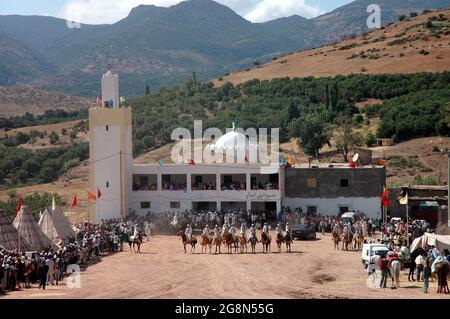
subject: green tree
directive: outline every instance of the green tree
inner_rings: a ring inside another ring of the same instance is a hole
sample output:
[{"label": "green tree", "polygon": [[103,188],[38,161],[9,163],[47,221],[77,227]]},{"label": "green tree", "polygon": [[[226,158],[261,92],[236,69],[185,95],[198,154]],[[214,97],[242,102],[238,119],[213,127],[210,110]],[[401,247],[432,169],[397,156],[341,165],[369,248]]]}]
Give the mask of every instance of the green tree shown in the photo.
[{"label": "green tree", "polygon": [[302,119],[298,119],[293,122],[291,126],[291,136],[299,138],[298,144],[304,149],[304,153],[315,158],[318,158],[321,149],[325,144],[329,144],[331,134],[330,133],[329,125],[324,121],[322,117],[316,114],[311,114]]},{"label": "green tree", "polygon": [[351,119],[343,119],[338,121],[338,126],[336,132],[335,146],[340,153],[341,153],[346,163],[348,160],[348,155],[350,151],[357,147],[362,145],[363,139],[361,133],[352,131]]}]

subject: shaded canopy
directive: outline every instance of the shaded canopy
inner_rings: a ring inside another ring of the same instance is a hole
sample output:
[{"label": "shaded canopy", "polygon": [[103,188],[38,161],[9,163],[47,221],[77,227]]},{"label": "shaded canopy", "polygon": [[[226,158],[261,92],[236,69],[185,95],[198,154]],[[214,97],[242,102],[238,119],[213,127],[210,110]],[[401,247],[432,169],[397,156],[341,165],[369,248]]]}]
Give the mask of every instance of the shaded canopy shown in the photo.
[{"label": "shaded canopy", "polygon": [[60,239],[67,243],[69,242],[69,239],[73,239],[75,237],[75,233],[69,221],[65,215],[60,207],[56,207],[53,211],[51,207],[46,207],[43,214],[40,219],[38,224],[46,236],[52,241],[56,239]]},{"label": "shaded canopy", "polygon": [[441,252],[445,249],[449,249],[450,251],[450,235],[439,235],[431,233],[426,233],[420,237],[416,238],[411,245],[410,251],[412,252],[418,248],[421,248],[426,249],[427,245],[430,246],[436,246],[439,250]]},{"label": "shaded canopy", "polygon": [[8,251],[18,250],[21,251],[29,251],[30,249],[29,245],[26,240],[20,237],[19,233],[12,223],[8,218],[4,212],[0,209],[0,247]]},{"label": "shaded canopy", "polygon": [[49,248],[53,246],[51,242],[43,232],[36,221],[34,219],[30,211],[27,206],[22,206],[18,214],[13,222],[14,227],[18,230],[19,234],[29,243],[29,247],[32,251],[36,251]]}]

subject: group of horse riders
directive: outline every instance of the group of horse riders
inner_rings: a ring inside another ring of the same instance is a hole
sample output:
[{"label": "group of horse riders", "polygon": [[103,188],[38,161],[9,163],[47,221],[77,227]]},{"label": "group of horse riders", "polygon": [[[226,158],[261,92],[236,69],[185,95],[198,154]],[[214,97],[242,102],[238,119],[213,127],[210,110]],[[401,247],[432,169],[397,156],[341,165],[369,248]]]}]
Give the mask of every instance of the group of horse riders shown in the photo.
[{"label": "group of horse riders", "polygon": [[[222,236],[222,238],[229,233],[234,241],[236,237],[236,227],[233,222],[230,226],[226,220],[222,227],[222,229],[217,223],[213,229],[214,237]],[[287,236],[291,238],[291,227],[288,221],[285,227],[285,235],[283,235],[283,231],[280,223],[278,223],[275,229],[277,236],[283,236],[283,238]],[[257,229],[254,223],[250,228],[250,236],[248,242],[253,238],[256,239],[256,242],[259,242],[257,238]],[[269,232],[270,230],[268,223],[264,223],[262,230],[262,235],[266,238],[270,238]],[[202,237],[207,237],[205,238],[211,239],[211,230],[208,224],[204,228],[202,232]],[[192,237],[193,230],[189,223],[186,227],[185,232],[186,237],[189,241]],[[242,238],[246,238],[246,227],[245,223],[242,223],[240,229],[240,235]]]}]

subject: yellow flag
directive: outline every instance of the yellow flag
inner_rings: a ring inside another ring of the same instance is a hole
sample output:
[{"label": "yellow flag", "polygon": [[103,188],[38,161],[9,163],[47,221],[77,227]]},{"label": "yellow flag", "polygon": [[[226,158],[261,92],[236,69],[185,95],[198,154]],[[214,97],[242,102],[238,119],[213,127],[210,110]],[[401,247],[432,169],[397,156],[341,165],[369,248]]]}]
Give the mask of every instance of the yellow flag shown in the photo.
[{"label": "yellow flag", "polygon": [[52,210],[55,210],[56,208],[55,198],[53,195],[52,202]]},{"label": "yellow flag", "polygon": [[408,203],[408,194],[406,194],[405,197],[400,198],[399,202],[400,202],[401,205],[407,205]]}]

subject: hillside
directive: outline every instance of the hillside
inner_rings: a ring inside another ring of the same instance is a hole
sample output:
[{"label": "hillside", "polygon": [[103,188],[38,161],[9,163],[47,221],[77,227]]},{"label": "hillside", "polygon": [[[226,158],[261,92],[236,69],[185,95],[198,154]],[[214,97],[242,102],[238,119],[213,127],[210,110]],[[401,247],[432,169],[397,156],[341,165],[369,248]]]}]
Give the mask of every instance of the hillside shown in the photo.
[{"label": "hillside", "polygon": [[266,80],[275,78],[290,77],[325,77],[360,73],[367,74],[402,73],[431,72],[438,72],[450,69],[450,10],[437,11],[405,21],[387,26],[382,29],[351,39],[334,44],[281,57],[258,68],[234,73],[228,76],[223,76],[223,80],[215,80],[215,84],[222,84],[228,82],[235,84],[242,83],[254,79]]},{"label": "hillside", "polygon": [[[237,70],[250,67],[257,61],[263,63],[283,54],[320,46],[343,37],[366,31],[367,7],[369,0],[358,0],[324,15],[310,20],[297,16],[293,16],[263,23],[250,23],[227,7],[210,0],[189,0],[167,8],[152,6],[138,6],[131,11],[128,17],[112,25],[82,25],[80,29],[68,29],[64,20],[48,17],[0,16],[0,29],[10,37],[37,51],[46,61],[50,61],[55,70],[52,74],[40,74],[35,71],[31,79],[24,77],[17,79],[22,83],[31,83],[45,89],[68,92],[77,95],[96,97],[99,91],[98,80],[107,63],[107,55],[115,70],[121,74],[121,91],[126,96],[140,96],[147,83],[153,89],[179,81],[195,71],[199,79],[212,78]],[[399,15],[411,12],[421,13],[423,9],[450,7],[450,0],[382,0],[377,2],[382,7],[382,24],[397,21]],[[8,65],[14,69],[20,69],[15,67],[16,60]]]},{"label": "hillside", "polygon": [[60,109],[68,111],[81,109],[89,107],[94,102],[88,99],[58,92],[54,92],[42,90],[28,86],[0,86],[0,117],[20,116],[28,112],[37,115],[42,114],[47,110],[53,110]]},{"label": "hillside", "polygon": [[10,85],[22,82],[28,82],[36,78],[47,76],[55,70],[53,66],[39,53],[21,42],[6,35],[0,32],[0,85]]}]

